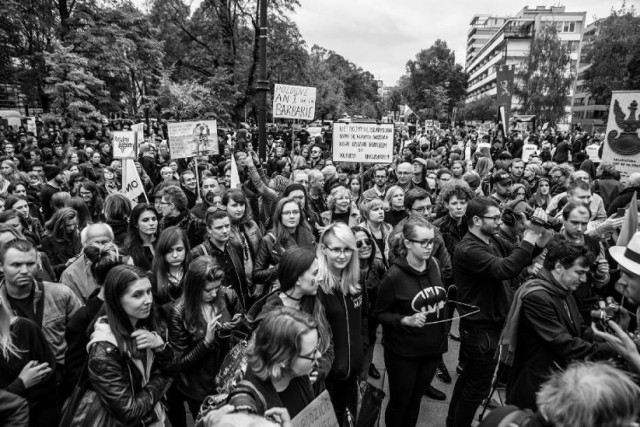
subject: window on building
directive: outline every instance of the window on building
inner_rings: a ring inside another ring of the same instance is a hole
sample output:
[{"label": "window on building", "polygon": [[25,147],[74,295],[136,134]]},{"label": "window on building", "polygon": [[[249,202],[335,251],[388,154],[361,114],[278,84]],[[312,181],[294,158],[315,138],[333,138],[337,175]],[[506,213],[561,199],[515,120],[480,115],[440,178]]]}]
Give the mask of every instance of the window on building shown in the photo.
[{"label": "window on building", "polygon": [[562,32],[568,33],[572,33],[575,32],[575,22],[573,21],[566,21],[568,22],[563,22]]}]

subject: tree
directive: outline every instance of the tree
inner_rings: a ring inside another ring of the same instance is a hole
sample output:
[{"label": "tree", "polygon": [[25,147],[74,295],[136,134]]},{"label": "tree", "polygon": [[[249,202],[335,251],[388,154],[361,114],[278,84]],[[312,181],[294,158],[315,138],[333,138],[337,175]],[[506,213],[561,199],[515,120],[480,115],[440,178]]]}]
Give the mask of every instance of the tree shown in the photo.
[{"label": "tree", "polygon": [[463,109],[462,107],[458,115],[458,120],[471,120],[486,121],[495,120],[497,109],[496,97],[494,96],[485,95],[470,102],[465,103]]},{"label": "tree", "polygon": [[640,88],[640,16],[636,16],[635,11],[632,7],[628,9],[624,6],[618,11],[612,11],[610,16],[596,23],[597,31],[594,40],[586,49],[585,62],[590,65],[585,74],[585,84],[592,95],[599,99],[602,104],[610,103],[612,90],[628,90]]},{"label": "tree", "polygon": [[409,60],[406,65],[406,74],[400,81],[399,86],[405,101],[423,118],[446,118],[453,108],[465,95],[467,76],[461,65],[455,63],[455,53],[448,48],[447,43],[439,39],[430,48],[417,52],[415,60]]},{"label": "tree", "polygon": [[65,46],[61,43],[56,41],[53,45],[54,49],[52,53],[45,53],[45,60],[49,75],[46,79],[45,93],[50,97],[52,106],[67,122],[74,134],[87,126],[87,121],[99,122],[102,118],[94,103],[107,96],[106,92],[103,88],[104,82],[94,76],[89,69],[88,60],[72,52],[72,48]]},{"label": "tree", "polygon": [[513,92],[520,98],[521,106],[519,110],[523,113],[536,115],[537,119],[540,123],[548,122],[553,125],[559,122],[566,114],[565,109],[570,102],[569,95],[572,79],[571,74],[577,71],[569,69],[571,60],[566,46],[562,44],[558,36],[556,26],[547,24],[542,26],[537,32],[531,43],[529,55],[525,61],[522,69],[516,72],[517,83]]}]

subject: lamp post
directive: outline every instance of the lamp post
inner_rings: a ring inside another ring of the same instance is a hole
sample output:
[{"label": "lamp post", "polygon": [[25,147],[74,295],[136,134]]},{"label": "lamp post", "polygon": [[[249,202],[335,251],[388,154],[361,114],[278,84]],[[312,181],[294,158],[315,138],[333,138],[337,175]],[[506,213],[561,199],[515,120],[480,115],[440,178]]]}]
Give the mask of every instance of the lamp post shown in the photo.
[{"label": "lamp post", "polygon": [[268,0],[259,0],[259,52],[259,77],[257,81],[256,88],[258,96],[258,124],[259,146],[259,157],[262,161],[266,161],[266,151],[267,137],[266,128],[267,106],[267,93],[269,90],[269,83],[267,79],[267,61],[266,57],[267,51],[267,29],[268,24],[267,20]]}]

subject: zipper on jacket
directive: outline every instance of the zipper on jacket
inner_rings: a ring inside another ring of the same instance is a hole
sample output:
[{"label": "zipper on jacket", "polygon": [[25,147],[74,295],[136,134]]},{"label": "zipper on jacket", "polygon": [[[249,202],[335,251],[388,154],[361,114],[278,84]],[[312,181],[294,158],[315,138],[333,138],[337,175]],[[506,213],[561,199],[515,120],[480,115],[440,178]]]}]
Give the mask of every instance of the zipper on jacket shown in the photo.
[{"label": "zipper on jacket", "polygon": [[348,362],[347,377],[345,378],[349,378],[350,374],[351,362],[351,357],[350,328],[349,313],[347,305],[346,300],[345,294],[341,292],[342,294],[344,305],[347,322],[346,324],[347,328],[348,350]]}]

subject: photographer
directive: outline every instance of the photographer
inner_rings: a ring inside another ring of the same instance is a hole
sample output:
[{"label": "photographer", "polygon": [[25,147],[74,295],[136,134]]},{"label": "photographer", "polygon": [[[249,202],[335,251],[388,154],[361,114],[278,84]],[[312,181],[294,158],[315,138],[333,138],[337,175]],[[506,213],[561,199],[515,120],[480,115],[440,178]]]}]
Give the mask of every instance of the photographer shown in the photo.
[{"label": "photographer", "polygon": [[587,247],[575,244],[560,236],[547,245],[547,253],[543,267],[538,273],[537,277],[527,282],[518,290],[501,338],[501,360],[512,367],[507,383],[507,403],[523,408],[536,409],[536,393],[549,374],[553,367],[565,368],[571,360],[581,360],[598,352],[611,353],[611,348],[607,345],[588,342],[583,335],[584,324],[573,294],[576,288],[586,281],[589,270],[594,257]]},{"label": "photographer", "polygon": [[[640,304],[640,232],[636,232],[626,247],[620,246],[614,246],[609,249],[610,254],[618,264],[621,274],[619,279],[616,284],[616,288],[624,297],[636,304]],[[634,337],[627,332],[625,323],[629,323],[626,321],[620,321],[620,325],[612,320],[604,320],[615,334],[600,331],[593,323],[592,328],[595,334],[610,344],[616,352],[628,362],[630,370],[640,373],[640,354],[638,350],[637,336]]]}]

